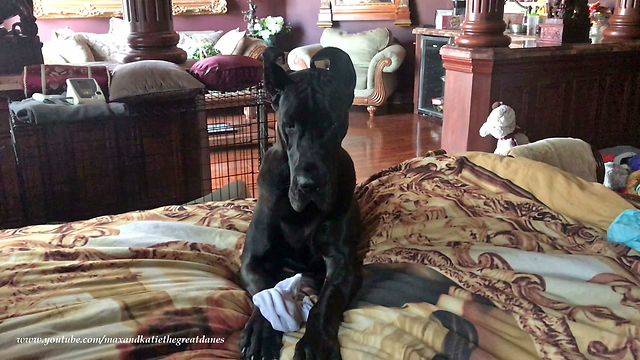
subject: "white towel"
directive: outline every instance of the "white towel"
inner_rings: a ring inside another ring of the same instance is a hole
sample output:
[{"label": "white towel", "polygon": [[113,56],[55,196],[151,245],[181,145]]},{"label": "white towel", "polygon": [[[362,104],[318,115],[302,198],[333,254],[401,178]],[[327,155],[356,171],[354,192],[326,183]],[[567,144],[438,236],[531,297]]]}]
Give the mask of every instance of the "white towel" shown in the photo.
[{"label": "white towel", "polygon": [[309,296],[305,296],[300,302],[298,296],[300,292],[301,273],[278,282],[274,288],[266,289],[255,294],[252,299],[255,306],[259,309],[261,313],[272,325],[275,330],[285,332],[290,332],[297,331],[308,318],[309,311],[313,307],[314,303]]}]

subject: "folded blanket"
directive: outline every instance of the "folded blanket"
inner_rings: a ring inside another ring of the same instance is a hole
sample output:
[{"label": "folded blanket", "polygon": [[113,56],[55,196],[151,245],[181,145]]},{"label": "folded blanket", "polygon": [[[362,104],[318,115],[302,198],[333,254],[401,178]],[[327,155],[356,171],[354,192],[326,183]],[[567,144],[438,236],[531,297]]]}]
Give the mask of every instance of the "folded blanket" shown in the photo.
[{"label": "folded blanket", "polygon": [[516,185],[525,189],[547,206],[556,211],[580,221],[600,228],[606,231],[614,220],[616,216],[625,210],[635,208],[632,204],[600,183],[589,182],[565,172],[559,171],[556,167],[526,158],[513,158],[480,152],[469,152],[462,154],[474,163],[507,179]]},{"label": "folded blanket", "polygon": [[128,111],[125,105],[121,103],[88,104],[72,105],[46,104],[29,98],[18,102],[12,102],[9,107],[12,115],[18,118],[22,123],[44,124],[66,122],[71,122],[93,120],[102,120],[118,116],[126,116]]}]

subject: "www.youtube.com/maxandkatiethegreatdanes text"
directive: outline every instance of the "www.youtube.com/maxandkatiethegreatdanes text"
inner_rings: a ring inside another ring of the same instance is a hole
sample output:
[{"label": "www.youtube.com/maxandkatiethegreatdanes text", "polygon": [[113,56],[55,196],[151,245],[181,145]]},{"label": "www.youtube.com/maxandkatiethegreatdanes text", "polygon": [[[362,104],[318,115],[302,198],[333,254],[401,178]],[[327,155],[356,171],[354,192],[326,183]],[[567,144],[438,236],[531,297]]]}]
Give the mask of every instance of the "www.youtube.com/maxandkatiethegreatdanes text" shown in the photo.
[{"label": "www.youtube.com/maxandkatiethegreatdanes text", "polygon": [[41,344],[45,346],[52,344],[120,344],[126,343],[135,344],[173,344],[180,347],[183,344],[219,344],[224,343],[225,339],[218,337],[194,336],[196,337],[172,337],[168,335],[160,336],[145,336],[139,335],[136,337],[109,337],[105,336],[99,337],[76,337],[72,335],[67,336],[36,338],[17,338],[17,344]]}]

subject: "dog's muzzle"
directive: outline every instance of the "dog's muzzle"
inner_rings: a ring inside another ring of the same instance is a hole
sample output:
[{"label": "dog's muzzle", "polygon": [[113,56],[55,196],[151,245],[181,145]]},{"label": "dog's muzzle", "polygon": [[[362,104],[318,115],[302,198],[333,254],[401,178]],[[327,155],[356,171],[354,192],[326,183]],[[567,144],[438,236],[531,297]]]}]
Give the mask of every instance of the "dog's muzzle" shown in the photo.
[{"label": "dog's muzzle", "polygon": [[327,211],[330,207],[331,200],[330,194],[330,190],[325,181],[314,180],[312,177],[303,175],[298,175],[293,178],[289,191],[289,196],[290,204],[296,212],[301,212],[313,201],[320,210]]}]

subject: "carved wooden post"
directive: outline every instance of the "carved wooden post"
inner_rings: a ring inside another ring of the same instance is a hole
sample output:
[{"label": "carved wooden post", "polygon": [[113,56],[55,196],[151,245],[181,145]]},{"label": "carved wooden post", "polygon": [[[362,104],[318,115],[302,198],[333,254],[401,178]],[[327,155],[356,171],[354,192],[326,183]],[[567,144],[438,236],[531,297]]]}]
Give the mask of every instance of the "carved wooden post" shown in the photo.
[{"label": "carved wooden post", "polygon": [[603,41],[608,42],[615,42],[636,39],[640,38],[640,0],[617,0],[613,15],[609,19],[610,26],[603,30]]},{"label": "carved wooden post", "polygon": [[179,35],[173,30],[172,13],[172,0],[122,0],[124,19],[129,22],[131,29],[131,33],[128,38],[129,44],[132,50],[124,57],[124,62],[130,62],[142,60],[164,60],[180,64],[185,62],[187,58],[186,52],[176,46],[179,41]]},{"label": "carved wooden post", "polygon": [[506,28],[506,24],[503,19],[504,11],[504,0],[467,0],[465,22],[460,26],[464,33],[455,39],[457,45],[468,47],[506,47],[511,43],[511,38],[503,33]]}]

